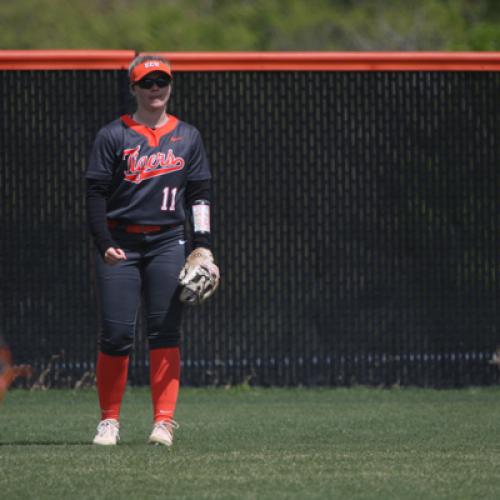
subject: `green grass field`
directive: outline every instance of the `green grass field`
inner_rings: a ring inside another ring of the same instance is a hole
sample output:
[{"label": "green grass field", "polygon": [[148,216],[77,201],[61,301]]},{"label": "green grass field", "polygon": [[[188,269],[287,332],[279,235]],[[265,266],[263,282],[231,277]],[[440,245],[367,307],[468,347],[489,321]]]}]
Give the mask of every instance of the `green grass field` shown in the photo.
[{"label": "green grass field", "polygon": [[96,392],[91,390],[10,391],[0,410],[0,498],[4,500],[36,498],[59,499],[91,498],[120,499],[184,498],[188,499],[319,499],[340,498],[419,499],[442,498],[453,499],[500,498],[500,388],[449,390],[398,389],[382,390],[364,388],[344,389],[182,389],[176,417],[181,424],[173,449],[147,445],[151,418],[149,391],[145,389],[127,389],[122,415],[122,441],[119,446],[108,448],[90,445],[98,418]]}]

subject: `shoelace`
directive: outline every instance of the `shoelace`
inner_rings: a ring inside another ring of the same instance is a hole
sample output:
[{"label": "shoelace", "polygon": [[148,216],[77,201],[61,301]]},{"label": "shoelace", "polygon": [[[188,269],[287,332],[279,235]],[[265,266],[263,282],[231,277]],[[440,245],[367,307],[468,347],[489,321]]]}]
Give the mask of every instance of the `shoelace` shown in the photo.
[{"label": "shoelace", "polygon": [[100,422],[97,427],[97,431],[100,435],[111,434],[115,431],[114,430],[118,431],[119,429],[117,425],[112,421],[108,419],[107,419]]},{"label": "shoelace", "polygon": [[159,427],[166,430],[170,432],[173,429],[178,429],[180,426],[175,420],[171,419],[169,420],[164,420],[156,423],[154,427]]}]

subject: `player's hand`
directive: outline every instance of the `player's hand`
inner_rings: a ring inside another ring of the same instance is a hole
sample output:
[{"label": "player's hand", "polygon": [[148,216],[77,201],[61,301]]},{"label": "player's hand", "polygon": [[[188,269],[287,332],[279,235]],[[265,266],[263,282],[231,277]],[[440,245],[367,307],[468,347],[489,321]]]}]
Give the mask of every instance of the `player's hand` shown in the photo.
[{"label": "player's hand", "polygon": [[115,265],[119,262],[127,259],[125,252],[121,249],[119,248],[109,247],[106,251],[104,257],[105,262],[110,265]]}]

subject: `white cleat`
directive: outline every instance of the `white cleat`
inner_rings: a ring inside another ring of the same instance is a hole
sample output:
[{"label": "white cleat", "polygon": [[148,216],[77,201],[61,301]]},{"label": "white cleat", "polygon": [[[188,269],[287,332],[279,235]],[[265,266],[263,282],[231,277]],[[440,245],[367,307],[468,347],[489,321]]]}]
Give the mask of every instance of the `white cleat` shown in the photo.
[{"label": "white cleat", "polygon": [[149,444],[159,444],[167,446],[172,446],[173,442],[173,430],[179,428],[179,424],[173,420],[167,421],[160,421],[155,424],[152,432],[149,438]]},{"label": "white cleat", "polygon": [[105,419],[98,424],[96,437],[94,437],[93,444],[109,446],[112,445],[116,445],[120,439],[119,432],[119,422],[114,419]]}]

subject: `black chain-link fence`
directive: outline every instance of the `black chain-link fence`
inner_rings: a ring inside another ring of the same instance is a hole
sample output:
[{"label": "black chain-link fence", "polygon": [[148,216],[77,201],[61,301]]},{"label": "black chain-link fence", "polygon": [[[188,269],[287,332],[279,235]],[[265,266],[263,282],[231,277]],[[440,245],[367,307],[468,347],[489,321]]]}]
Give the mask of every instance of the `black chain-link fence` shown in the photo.
[{"label": "black chain-link fence", "polygon": [[[205,305],[187,311],[182,348],[184,384],[199,385],[249,382],[265,385],[343,385],[360,384],[448,386],[496,383],[497,367],[489,362],[500,340],[499,234],[500,226],[500,72],[190,72],[176,74],[170,112],[200,128],[213,166],[215,198],[214,219],[215,253],[222,272],[222,288]],[[98,128],[132,107],[124,71],[0,71],[2,136],[0,289],[1,331],[18,363],[29,363],[40,374],[52,359],[50,379],[53,385],[71,385],[94,370],[98,329],[92,267],[93,248],[85,225],[84,176],[89,150]],[[147,346],[139,330],[129,377],[133,384],[147,383]]]}]

